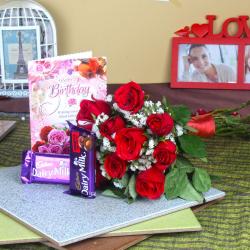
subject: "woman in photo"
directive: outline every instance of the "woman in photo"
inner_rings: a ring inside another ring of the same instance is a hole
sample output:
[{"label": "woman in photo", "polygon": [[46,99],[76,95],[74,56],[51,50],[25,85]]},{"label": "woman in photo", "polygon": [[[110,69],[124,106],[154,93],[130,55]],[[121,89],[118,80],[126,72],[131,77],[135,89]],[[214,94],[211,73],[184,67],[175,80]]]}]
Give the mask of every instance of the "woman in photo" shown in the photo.
[{"label": "woman in photo", "polygon": [[[184,66],[183,81],[194,82],[212,82],[217,83],[221,82],[228,83],[236,83],[236,77],[235,73],[231,67],[225,64],[215,64],[211,62],[210,54],[208,49],[205,44],[192,44],[188,51],[188,55],[183,58],[184,62]],[[190,73],[190,66],[193,65],[194,70]]]},{"label": "woman in photo", "polygon": [[246,47],[245,58],[245,83],[250,83],[250,46],[248,46]]}]

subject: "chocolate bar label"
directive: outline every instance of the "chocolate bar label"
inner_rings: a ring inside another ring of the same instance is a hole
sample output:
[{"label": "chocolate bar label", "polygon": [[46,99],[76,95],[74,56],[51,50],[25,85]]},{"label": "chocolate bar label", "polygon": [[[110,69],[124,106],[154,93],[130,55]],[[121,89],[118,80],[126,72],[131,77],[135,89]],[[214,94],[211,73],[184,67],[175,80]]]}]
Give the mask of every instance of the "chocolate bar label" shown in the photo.
[{"label": "chocolate bar label", "polygon": [[[86,152],[84,152],[80,155],[82,156],[76,157],[74,159],[74,163],[73,161],[74,166],[79,167],[80,179],[81,191],[82,194],[88,195],[89,190],[88,187],[89,177],[85,174],[87,173],[86,168]],[[76,187],[79,191],[79,174],[77,175],[76,176]]]}]

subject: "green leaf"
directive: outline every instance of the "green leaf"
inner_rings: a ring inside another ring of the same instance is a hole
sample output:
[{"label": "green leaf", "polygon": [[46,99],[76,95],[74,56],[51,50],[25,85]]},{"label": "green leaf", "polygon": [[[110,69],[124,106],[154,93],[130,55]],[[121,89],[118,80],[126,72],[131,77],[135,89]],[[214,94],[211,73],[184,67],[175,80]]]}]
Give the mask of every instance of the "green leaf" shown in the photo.
[{"label": "green leaf", "polygon": [[96,117],[92,112],[91,115],[94,121],[97,119],[97,115]]},{"label": "green leaf", "polygon": [[102,192],[102,195],[115,198],[123,198],[123,197],[115,193],[114,191],[110,189],[106,189],[106,190]]},{"label": "green leaf", "polygon": [[124,195],[128,196],[129,192],[129,187],[128,184],[124,192]]},{"label": "green leaf", "polygon": [[185,157],[178,156],[178,157],[175,163],[175,166],[183,171],[185,171],[187,173],[192,173],[194,170],[194,168],[192,164],[188,159],[184,158]]},{"label": "green leaf", "polygon": [[203,196],[198,192],[197,192],[191,184],[189,180],[185,171],[178,168],[175,168],[168,173],[165,179],[165,195],[167,199],[172,199],[178,197],[180,197],[187,200],[195,200],[201,202],[203,201]]},{"label": "green leaf", "polygon": [[129,177],[127,173],[121,178],[123,179],[115,179],[115,183],[116,182],[120,184],[125,188],[127,187],[129,181]]},{"label": "green leaf", "polygon": [[173,119],[178,123],[184,126],[185,126],[188,121],[190,120],[191,116],[191,112],[186,106],[180,105],[178,106],[173,106],[172,109],[173,113],[172,114]]},{"label": "green leaf", "polygon": [[162,104],[165,106],[169,105],[168,104],[166,97],[164,96],[162,99]]},{"label": "green leaf", "polygon": [[135,175],[132,175],[129,181],[128,188],[129,186],[129,194],[133,200],[135,200],[137,196],[137,193],[135,189]]},{"label": "green leaf", "polygon": [[172,108],[170,104],[166,98],[165,95],[162,99],[162,105],[165,112],[172,113]]},{"label": "green leaf", "polygon": [[195,168],[195,171],[192,178],[192,182],[195,189],[200,192],[207,192],[211,187],[211,180],[209,175],[205,169]]},{"label": "green leaf", "polygon": [[135,201],[133,198],[129,197],[127,199],[127,203],[130,204],[134,203]]},{"label": "green leaf", "polygon": [[185,181],[184,179],[185,185],[183,185],[183,189],[181,191],[179,196],[183,199],[192,201],[195,200],[199,202],[202,202],[204,198],[203,197],[200,193],[197,192],[191,184],[187,177],[186,175]]},{"label": "green leaf", "polygon": [[177,168],[176,168],[172,170],[166,175],[164,186],[165,193],[165,197],[168,199],[173,199],[179,196],[179,195],[182,188],[184,178],[185,180],[186,174],[186,173]]},{"label": "green leaf", "polygon": [[208,160],[205,156],[205,158],[200,158],[200,160],[206,163],[208,162]]},{"label": "green leaf", "polygon": [[183,127],[185,128],[185,129],[191,132],[196,133],[198,130],[194,128],[187,125]]},{"label": "green leaf", "polygon": [[192,135],[183,135],[180,137],[178,137],[178,141],[179,139],[181,149],[186,153],[194,157],[201,158],[206,158],[206,155],[205,144],[199,137]]}]

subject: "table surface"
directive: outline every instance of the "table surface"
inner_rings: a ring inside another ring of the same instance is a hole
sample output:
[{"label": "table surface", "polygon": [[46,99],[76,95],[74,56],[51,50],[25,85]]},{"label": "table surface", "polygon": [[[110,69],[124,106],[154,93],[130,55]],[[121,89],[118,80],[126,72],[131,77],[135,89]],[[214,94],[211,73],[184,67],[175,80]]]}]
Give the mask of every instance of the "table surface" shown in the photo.
[{"label": "table surface", "polygon": [[[155,235],[130,248],[131,250],[164,249],[250,249],[250,158],[250,141],[232,138],[215,138],[206,140],[209,162],[206,164],[197,160],[192,160],[197,167],[202,167],[207,169],[209,173],[220,177],[220,180],[214,181],[212,186],[226,192],[226,196],[224,200],[198,213],[197,217],[203,228],[203,232],[186,233]],[[14,115],[8,116],[3,114],[0,119],[9,119],[17,121],[17,127],[0,142],[0,167],[7,166],[11,166],[20,164],[21,151],[30,147],[28,117],[24,122],[20,117]],[[27,244],[23,245],[18,245],[0,246],[0,249],[42,249],[47,250],[51,248],[38,244]]]}]

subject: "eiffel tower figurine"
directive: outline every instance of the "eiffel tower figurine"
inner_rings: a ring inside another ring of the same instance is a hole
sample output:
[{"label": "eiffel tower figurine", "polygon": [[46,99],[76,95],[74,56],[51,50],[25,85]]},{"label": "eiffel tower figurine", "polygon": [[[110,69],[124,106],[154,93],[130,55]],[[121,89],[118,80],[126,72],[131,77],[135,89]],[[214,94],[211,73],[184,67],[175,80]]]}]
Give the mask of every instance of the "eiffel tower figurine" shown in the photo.
[{"label": "eiffel tower figurine", "polygon": [[18,31],[19,45],[19,52],[16,71],[14,74],[14,78],[17,79],[27,79],[28,75],[28,71],[26,62],[25,62],[23,54],[23,50],[21,38],[21,31]]}]

